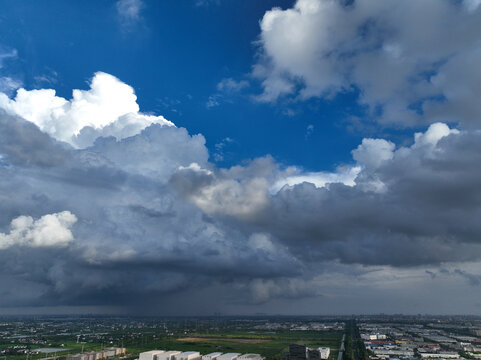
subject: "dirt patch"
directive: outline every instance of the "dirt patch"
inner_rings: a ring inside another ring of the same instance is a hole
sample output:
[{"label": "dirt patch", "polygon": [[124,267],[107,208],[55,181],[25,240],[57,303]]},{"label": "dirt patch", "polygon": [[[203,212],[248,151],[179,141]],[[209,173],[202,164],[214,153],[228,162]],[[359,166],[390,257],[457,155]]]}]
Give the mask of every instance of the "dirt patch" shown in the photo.
[{"label": "dirt patch", "polygon": [[176,340],[179,341],[188,341],[192,342],[213,341],[224,341],[228,342],[245,343],[253,344],[262,343],[267,341],[269,340],[259,339],[249,339],[227,338],[213,338],[191,337],[187,337],[185,338],[180,338]]}]

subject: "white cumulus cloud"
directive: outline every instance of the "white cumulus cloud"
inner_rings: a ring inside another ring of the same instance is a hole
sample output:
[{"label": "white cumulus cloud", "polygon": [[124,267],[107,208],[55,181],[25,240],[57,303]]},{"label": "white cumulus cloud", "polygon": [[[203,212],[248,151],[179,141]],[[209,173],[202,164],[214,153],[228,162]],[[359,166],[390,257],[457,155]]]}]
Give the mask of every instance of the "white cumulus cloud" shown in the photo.
[{"label": "white cumulus cloud", "polygon": [[73,89],[72,99],[68,100],[57,96],[55,90],[51,89],[30,90],[18,89],[15,99],[10,99],[7,95],[0,93],[0,108],[10,114],[19,116],[37,125],[40,129],[56,139],[69,143],[75,147],[84,148],[90,146],[100,136],[114,136],[117,140],[135,135],[145,128],[154,123],[167,126],[175,125],[161,116],[154,116],[141,113],[133,88],[111,75],[101,72],[97,72],[91,82],[89,90]]},{"label": "white cumulus cloud", "polygon": [[384,162],[393,158],[393,152],[395,148],[395,144],[391,142],[384,139],[375,139],[365,138],[360,145],[356,149],[352,151],[353,158],[358,162],[372,168],[376,168]]},{"label": "white cumulus cloud", "polygon": [[29,216],[21,216],[16,218],[11,221],[10,230],[8,234],[4,233],[0,233],[0,250],[15,246],[44,247],[64,247],[74,240],[73,234],[70,229],[72,225],[76,223],[77,219],[75,215],[68,211],[64,211],[59,213],[47,214],[36,220]]},{"label": "white cumulus cloud", "polygon": [[410,126],[440,121],[479,124],[481,117],[481,109],[479,105],[480,77],[478,67],[481,57],[479,34],[481,30],[480,0],[450,1],[446,0],[406,1],[388,0],[358,0],[351,2],[332,0],[298,0],[292,8],[285,9],[275,8],[266,12],[261,20],[260,45],[260,55],[254,66],[253,75],[261,81],[263,92],[256,98],[261,101],[274,101],[281,96],[291,96],[301,100],[316,97],[330,98],[336,94],[359,90],[358,102],[366,107],[366,116],[384,124]]},{"label": "white cumulus cloud", "polygon": [[456,129],[450,129],[449,126],[443,123],[435,123],[431,124],[425,133],[420,132],[415,134],[415,140],[414,147],[428,146],[433,147],[443,138],[451,134],[457,134],[460,132]]},{"label": "white cumulus cloud", "polygon": [[325,187],[327,185],[333,183],[340,183],[349,186],[355,186],[355,180],[361,169],[358,165],[351,167],[339,167],[336,172],[302,172],[298,170],[293,170],[297,173],[284,177],[283,177],[276,181],[274,185],[270,187],[270,192],[275,193],[282,189],[285,186],[291,187],[298,184],[306,183],[310,183],[319,188]]}]

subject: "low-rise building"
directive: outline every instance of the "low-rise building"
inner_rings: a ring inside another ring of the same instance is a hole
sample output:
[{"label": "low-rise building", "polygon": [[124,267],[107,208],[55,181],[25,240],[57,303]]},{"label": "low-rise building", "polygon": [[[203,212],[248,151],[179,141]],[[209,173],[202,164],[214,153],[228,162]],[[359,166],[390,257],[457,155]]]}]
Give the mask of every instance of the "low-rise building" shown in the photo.
[{"label": "low-rise building", "polygon": [[[125,348],[109,348],[104,350],[96,352],[97,351],[93,351],[86,353],[81,353],[77,354],[67,355],[67,360],[97,360],[106,359],[125,354],[126,350]],[[157,359],[143,356],[145,357],[138,360],[157,360]],[[150,352],[145,352],[148,353]]]},{"label": "low-rise building", "polygon": [[217,360],[235,360],[239,357],[240,353],[227,353],[222,355],[221,355],[217,357]]},{"label": "low-rise building", "polygon": [[320,349],[319,347],[321,358],[320,356],[321,360],[325,360],[329,358],[330,352],[330,348],[326,347],[321,347]]},{"label": "low-rise building", "polygon": [[202,360],[217,360],[217,358],[223,353],[219,352],[214,352],[202,356]]},{"label": "low-rise building", "polygon": [[165,352],[164,350],[150,350],[152,351],[143,352],[139,354],[139,360],[159,360],[156,356]]},{"label": "low-rise building", "polygon": [[188,352],[183,352],[177,355],[175,355],[175,360],[201,360],[202,357],[199,352],[191,351],[186,351]]},{"label": "low-rise building", "polygon": [[330,350],[330,348],[323,348],[319,347],[321,348],[308,348],[307,351],[307,359],[310,360],[325,360],[329,358]]},{"label": "low-rise building", "polygon": [[80,354],[67,355],[67,360],[88,360],[88,356],[86,354],[78,353]]},{"label": "low-rise building", "polygon": [[460,358],[460,355],[459,354],[454,352],[452,353],[442,352],[444,353],[420,353],[422,359],[432,358],[445,359],[456,359]]},{"label": "low-rise building", "polygon": [[245,354],[238,356],[237,360],[264,360],[264,359],[260,354],[248,353],[249,354]]},{"label": "low-rise building", "polygon": [[414,351],[406,350],[386,349],[374,349],[372,350],[376,356],[380,356],[399,357],[413,357],[414,355]]},{"label": "low-rise building", "polygon": [[156,359],[154,360],[175,360],[175,357],[182,353],[179,351],[166,351],[156,355]]}]

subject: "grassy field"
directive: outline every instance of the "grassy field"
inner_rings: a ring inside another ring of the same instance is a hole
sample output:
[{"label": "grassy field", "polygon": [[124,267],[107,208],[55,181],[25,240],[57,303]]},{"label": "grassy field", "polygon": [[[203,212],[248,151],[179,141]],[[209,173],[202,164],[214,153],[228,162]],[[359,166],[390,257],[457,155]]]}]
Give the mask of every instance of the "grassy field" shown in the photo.
[{"label": "grassy field", "polygon": [[[68,353],[72,354],[81,352],[83,350],[84,352],[91,351],[96,351],[101,350],[103,345],[99,343],[78,344],[72,341],[66,341],[59,343],[53,343],[45,345],[30,345],[30,349],[41,348],[59,348],[62,343],[64,346],[65,350],[54,353],[44,354],[32,354],[28,355],[29,360],[43,359],[55,356],[65,358]],[[0,355],[0,360],[22,360],[27,358],[26,355]],[[0,349],[15,346],[21,346],[25,344],[17,344],[9,342],[10,343],[0,343]]]},{"label": "grassy field", "polygon": [[[343,331],[276,331],[275,333],[267,331],[234,331],[220,331],[216,333],[191,332],[187,334],[180,333],[169,336],[150,333],[145,332],[145,336],[129,340],[126,336],[122,343],[127,349],[126,360],[137,358],[140,352],[156,349],[186,351],[198,351],[202,354],[218,351],[225,353],[229,352],[248,353],[258,353],[270,360],[285,359],[288,352],[288,346],[292,343],[304,343],[310,347],[330,347],[331,351],[330,360],[336,360],[342,336]],[[73,337],[58,337],[43,345],[29,345],[30,349],[49,347],[56,348],[63,347],[70,350],[55,353],[59,360],[65,360],[67,354],[91,351],[97,351],[110,346],[121,346],[121,343],[114,343],[88,342],[84,344],[77,344]],[[0,355],[0,360],[27,360],[27,355]],[[54,354],[28,355],[28,360],[38,360],[54,356]],[[14,345],[11,341],[0,345],[0,349]]]},{"label": "grassy field", "polygon": [[202,334],[204,333],[191,334],[187,337],[167,337],[161,338],[156,341],[139,345],[128,346],[127,349],[130,354],[134,355],[140,352],[154,349],[188,351],[198,351],[202,354],[218,351],[225,353],[229,352],[250,353],[258,353],[270,360],[280,359],[285,358],[290,343],[304,343],[311,347],[331,347],[331,353],[330,359],[336,359],[343,332],[339,331],[286,331],[284,332],[276,332],[275,334],[258,332],[254,334],[250,332],[239,332],[215,334]]}]

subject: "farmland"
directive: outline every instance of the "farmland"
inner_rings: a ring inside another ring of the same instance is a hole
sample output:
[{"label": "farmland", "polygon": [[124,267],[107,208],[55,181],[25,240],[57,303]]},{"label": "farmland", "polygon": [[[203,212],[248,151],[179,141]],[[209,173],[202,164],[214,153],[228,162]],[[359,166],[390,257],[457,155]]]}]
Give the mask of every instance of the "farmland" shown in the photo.
[{"label": "farmland", "polygon": [[[91,351],[97,351],[110,347],[123,347],[127,348],[126,360],[137,358],[140,352],[156,349],[187,351],[198,351],[202,354],[217,352],[259,353],[269,360],[283,359],[287,357],[288,345],[295,342],[304,343],[310,347],[331,347],[331,359],[336,359],[343,332],[343,323],[330,319],[320,323],[320,319],[230,318],[148,318],[59,318],[42,319],[5,319],[0,324],[0,358],[7,360],[35,360],[39,359],[64,360],[68,354]],[[54,352],[40,353],[33,351],[39,348],[50,349],[54,348]]]}]

